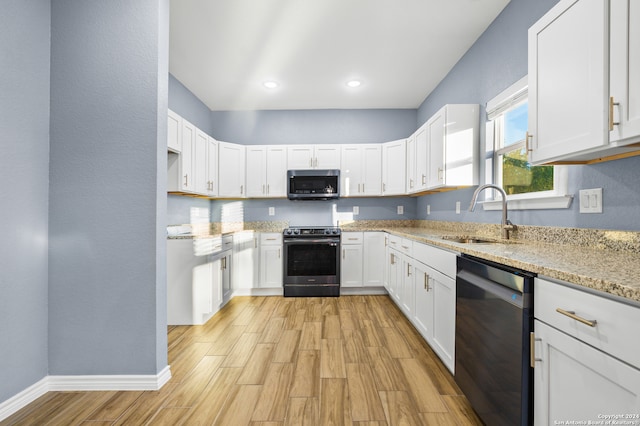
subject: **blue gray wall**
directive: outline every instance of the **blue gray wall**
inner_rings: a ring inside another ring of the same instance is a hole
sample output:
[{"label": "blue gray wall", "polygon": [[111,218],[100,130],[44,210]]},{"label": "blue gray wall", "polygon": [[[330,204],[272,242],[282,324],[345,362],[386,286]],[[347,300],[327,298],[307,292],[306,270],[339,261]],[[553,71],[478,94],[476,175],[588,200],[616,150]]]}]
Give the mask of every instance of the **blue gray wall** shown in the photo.
[{"label": "blue gray wall", "polygon": [[[481,105],[481,129],[486,119],[484,108],[486,102],[527,74],[527,28],[557,3],[557,0],[512,0],[505,9],[465,55],[461,59],[434,91],[429,95],[418,110],[418,119],[421,124],[443,105],[447,103],[477,103]],[[640,156],[593,165],[569,167],[569,193],[574,195],[574,201],[569,209],[516,211],[510,212],[510,218],[515,224],[630,230],[640,230],[640,188],[637,184],[640,180]],[[423,196],[418,199],[416,210],[418,219],[448,220],[482,222],[498,222],[501,214],[495,211],[484,212],[481,208],[472,213],[465,210],[473,193],[473,188],[445,193]],[[603,188],[603,214],[579,214],[578,190],[589,188]],[[455,214],[455,201],[462,201],[463,210],[459,216]],[[481,132],[481,152],[484,152],[484,132]],[[431,207],[431,216],[426,215],[426,205]]]},{"label": "blue gray wall", "polygon": [[48,372],[47,348],[48,342],[48,257],[49,113],[50,3],[46,1],[7,0],[2,2],[0,17],[0,68],[2,72],[0,79],[0,144],[2,151],[0,158],[0,222],[2,229],[0,245],[0,403],[43,378]]},{"label": "blue gray wall", "polygon": [[99,375],[156,374],[167,365],[166,322],[166,258],[164,232],[166,217],[166,122],[168,83],[168,0],[89,2],[81,0],[54,0],[52,4],[51,31],[51,102],[49,304],[49,373],[53,375]]},{"label": "blue gray wall", "polygon": [[212,136],[217,139],[246,145],[269,144],[337,144],[360,143],[378,143],[405,138],[416,130],[416,110],[409,109],[327,110],[291,110],[211,112]]}]

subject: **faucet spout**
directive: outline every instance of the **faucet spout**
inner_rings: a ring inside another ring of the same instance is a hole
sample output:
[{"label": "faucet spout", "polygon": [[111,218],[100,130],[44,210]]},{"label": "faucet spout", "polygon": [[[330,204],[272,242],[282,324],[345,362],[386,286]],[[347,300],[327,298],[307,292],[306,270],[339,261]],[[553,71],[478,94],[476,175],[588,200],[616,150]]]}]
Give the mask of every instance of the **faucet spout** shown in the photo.
[{"label": "faucet spout", "polygon": [[501,235],[502,239],[509,239],[509,232],[517,228],[511,222],[508,218],[507,197],[505,191],[500,187],[496,185],[492,184],[486,184],[478,187],[475,191],[472,197],[469,209],[470,212],[473,212],[477,203],[477,198],[480,192],[484,190],[489,188],[497,190],[501,194],[502,200],[502,210],[501,231]]}]

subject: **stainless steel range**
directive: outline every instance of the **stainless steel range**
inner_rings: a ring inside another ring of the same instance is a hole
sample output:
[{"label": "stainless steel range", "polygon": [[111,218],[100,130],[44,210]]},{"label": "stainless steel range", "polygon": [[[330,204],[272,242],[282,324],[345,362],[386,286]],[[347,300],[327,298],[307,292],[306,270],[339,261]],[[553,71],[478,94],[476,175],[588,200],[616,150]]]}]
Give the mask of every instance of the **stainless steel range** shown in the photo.
[{"label": "stainless steel range", "polygon": [[312,297],[327,296],[336,297],[340,295],[340,247],[341,233],[338,227],[292,227],[283,230],[284,256],[284,265],[283,284],[285,297]]}]

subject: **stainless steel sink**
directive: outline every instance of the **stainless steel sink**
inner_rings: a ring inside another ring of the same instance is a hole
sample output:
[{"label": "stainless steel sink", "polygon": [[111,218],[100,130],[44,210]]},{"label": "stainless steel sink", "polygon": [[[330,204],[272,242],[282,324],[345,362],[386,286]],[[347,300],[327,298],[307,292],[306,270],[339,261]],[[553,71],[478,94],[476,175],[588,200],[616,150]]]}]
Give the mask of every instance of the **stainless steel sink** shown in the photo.
[{"label": "stainless steel sink", "polygon": [[468,244],[492,244],[499,243],[502,241],[483,239],[484,238],[470,237],[448,236],[443,236],[442,239],[448,241],[459,243]]}]

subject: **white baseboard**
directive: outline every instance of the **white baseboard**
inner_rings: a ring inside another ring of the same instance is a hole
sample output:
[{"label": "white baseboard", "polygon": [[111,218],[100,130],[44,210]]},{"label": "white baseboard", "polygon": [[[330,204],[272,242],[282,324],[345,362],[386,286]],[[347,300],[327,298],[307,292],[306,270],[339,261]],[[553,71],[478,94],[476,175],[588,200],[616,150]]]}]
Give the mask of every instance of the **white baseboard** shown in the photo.
[{"label": "white baseboard", "polygon": [[0,403],[0,422],[45,394],[49,391],[48,377],[44,377],[44,378],[17,394],[5,401]]},{"label": "white baseboard", "polygon": [[28,388],[0,404],[0,421],[10,416],[46,393],[50,391],[111,391],[158,390],[166,384],[171,377],[170,367],[166,366],[158,375],[95,375],[73,376],[47,376]]}]

